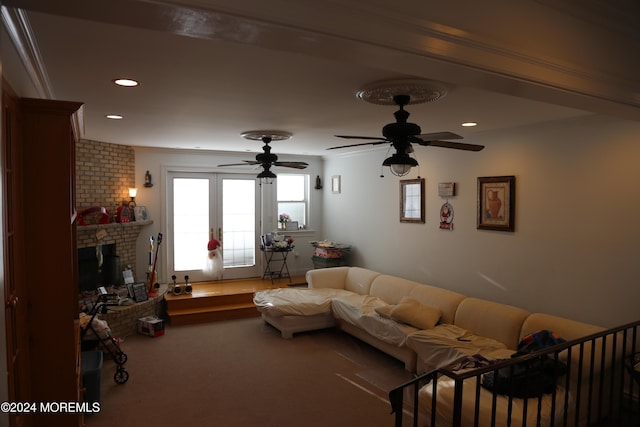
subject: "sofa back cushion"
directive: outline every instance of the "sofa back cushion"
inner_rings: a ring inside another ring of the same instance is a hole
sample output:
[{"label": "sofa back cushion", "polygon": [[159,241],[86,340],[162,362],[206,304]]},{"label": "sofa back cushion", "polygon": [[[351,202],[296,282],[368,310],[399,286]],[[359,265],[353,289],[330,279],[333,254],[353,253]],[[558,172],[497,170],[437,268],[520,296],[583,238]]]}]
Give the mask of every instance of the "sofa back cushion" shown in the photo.
[{"label": "sofa back cushion", "polygon": [[527,317],[522,326],[521,337],[542,330],[550,330],[555,332],[561,337],[568,341],[576,339],[603,331],[605,328],[564,318],[542,313],[532,313]]},{"label": "sofa back cushion", "polygon": [[372,270],[356,267],[349,267],[345,280],[345,284],[344,289],[363,295],[369,295],[372,281],[381,274]]},{"label": "sofa back cushion", "polygon": [[344,289],[347,275],[350,267],[335,267],[331,268],[316,269],[307,271],[306,276],[306,280],[309,288],[329,288]]},{"label": "sofa back cushion", "polygon": [[441,312],[441,323],[453,323],[455,314],[458,306],[466,297],[462,294],[442,288],[435,287],[430,285],[421,284],[411,289],[409,296],[423,304],[438,308]]},{"label": "sofa back cushion", "polygon": [[370,294],[381,299],[389,304],[399,304],[403,297],[408,296],[411,290],[415,287],[420,285],[419,283],[395,276],[381,274],[374,279],[371,285]]},{"label": "sofa back cushion", "polygon": [[516,349],[521,337],[521,332],[523,323],[530,313],[523,309],[516,307],[476,298],[466,298],[459,303],[455,314],[454,323],[455,325],[472,332],[478,335],[497,340],[503,343],[510,349]]},{"label": "sofa back cushion", "polygon": [[[525,321],[522,326],[521,333],[522,337],[541,330],[550,330],[556,333],[562,338],[569,341],[604,331],[605,328],[564,318],[542,313],[532,313]],[[596,347],[594,355],[594,372],[598,373],[600,372],[602,349],[602,340],[595,340]],[[590,363],[592,347],[592,342],[590,341],[585,343],[583,348],[584,356],[584,363]],[[576,371],[580,356],[579,348],[575,348],[572,352],[572,371]],[[607,345],[606,360],[609,365],[612,359],[612,338]],[[619,346],[616,354],[620,354]],[[572,373],[576,375],[577,371]]]}]

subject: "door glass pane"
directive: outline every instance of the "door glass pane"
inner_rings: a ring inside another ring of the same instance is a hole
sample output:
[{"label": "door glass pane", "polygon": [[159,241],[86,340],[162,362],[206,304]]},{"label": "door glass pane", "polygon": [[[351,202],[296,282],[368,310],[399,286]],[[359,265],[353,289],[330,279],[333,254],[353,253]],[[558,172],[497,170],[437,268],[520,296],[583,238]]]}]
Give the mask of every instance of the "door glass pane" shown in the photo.
[{"label": "door glass pane", "polygon": [[198,270],[202,269],[206,245],[209,239],[209,179],[181,178],[173,178],[173,192],[174,234],[173,239],[174,271]]},{"label": "door glass pane", "polygon": [[255,243],[256,239],[255,220],[255,180],[231,179],[223,179],[223,204],[223,240],[222,244],[224,265],[225,268],[232,267],[251,266],[255,265]]}]

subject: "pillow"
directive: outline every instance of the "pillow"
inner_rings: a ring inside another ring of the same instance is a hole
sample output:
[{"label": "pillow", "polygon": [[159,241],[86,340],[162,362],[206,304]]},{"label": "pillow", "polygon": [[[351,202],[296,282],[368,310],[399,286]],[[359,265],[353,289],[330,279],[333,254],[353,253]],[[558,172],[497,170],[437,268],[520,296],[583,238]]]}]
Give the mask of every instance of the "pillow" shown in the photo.
[{"label": "pillow", "polygon": [[388,304],[387,305],[376,307],[375,310],[380,316],[384,318],[391,319],[391,312],[396,306],[397,305]]},{"label": "pillow", "polygon": [[394,320],[409,324],[419,329],[432,329],[439,321],[441,316],[441,312],[438,308],[422,304],[417,300],[406,297],[404,297],[399,304],[394,307],[391,311],[391,318]]}]

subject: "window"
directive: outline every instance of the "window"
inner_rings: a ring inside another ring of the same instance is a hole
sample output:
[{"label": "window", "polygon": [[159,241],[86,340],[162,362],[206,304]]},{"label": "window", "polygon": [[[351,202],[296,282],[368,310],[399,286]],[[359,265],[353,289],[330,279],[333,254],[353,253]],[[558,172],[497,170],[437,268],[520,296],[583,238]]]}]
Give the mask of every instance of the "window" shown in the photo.
[{"label": "window", "polygon": [[299,226],[306,228],[307,221],[308,187],[309,175],[279,174],[276,180],[277,186],[277,194],[278,216],[281,214],[288,214],[291,221],[297,221]]}]

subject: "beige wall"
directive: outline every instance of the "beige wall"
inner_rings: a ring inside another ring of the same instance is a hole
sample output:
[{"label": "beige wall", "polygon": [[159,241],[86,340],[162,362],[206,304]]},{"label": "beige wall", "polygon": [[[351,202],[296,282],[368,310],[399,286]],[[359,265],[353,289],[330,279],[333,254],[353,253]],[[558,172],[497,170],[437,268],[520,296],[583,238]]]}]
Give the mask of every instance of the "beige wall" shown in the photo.
[{"label": "beige wall", "polygon": [[[219,168],[218,164],[236,163],[255,158],[256,153],[236,153],[193,150],[178,150],[135,147],[136,164],[135,169],[136,186],[139,190],[137,200],[139,205],[147,206],[153,225],[148,227],[138,236],[137,247],[138,254],[148,251],[148,233],[155,234],[162,232],[166,241],[158,256],[158,272],[160,280],[163,284],[168,281],[167,266],[169,262],[168,253],[171,243],[167,213],[168,172],[173,171],[227,173],[239,173],[256,175],[260,172],[255,166]],[[307,242],[324,238],[322,230],[323,193],[330,190],[325,176],[325,190],[313,190],[316,174],[322,176],[322,159],[314,157],[279,155],[281,161],[305,160],[310,166],[302,172],[310,175],[311,181],[308,230],[297,232],[289,232],[296,240],[295,248],[288,258],[288,266],[292,275],[303,274],[314,265],[311,260],[313,249]],[[273,231],[277,226],[274,185],[262,185],[261,190],[261,229],[260,234]],[[149,189],[143,187],[145,173],[148,169],[155,185]],[[292,171],[296,173],[301,171],[275,168],[276,174]],[[143,268],[143,257],[138,256],[138,269]],[[203,247],[203,260],[206,255],[206,243]],[[264,262],[261,257],[258,262]]]},{"label": "beige wall", "polygon": [[[476,296],[523,307],[532,311],[548,312],[610,327],[640,318],[638,303],[640,299],[640,225],[639,221],[640,155],[640,123],[599,116],[588,117],[515,129],[498,133],[478,135],[468,142],[487,145],[484,151],[476,153],[421,147],[415,148],[421,174],[426,180],[426,224],[398,223],[398,179],[388,174],[380,179],[380,165],[386,153],[383,149],[325,159],[324,176],[342,175],[342,195],[324,193],[323,227],[328,237],[354,244],[354,259],[358,265]],[[476,190],[477,176],[516,175],[516,227],[514,233],[476,229]],[[437,195],[437,182],[455,181],[458,186],[458,196],[449,199],[455,211],[454,231],[438,229],[439,211],[445,200]]]}]

